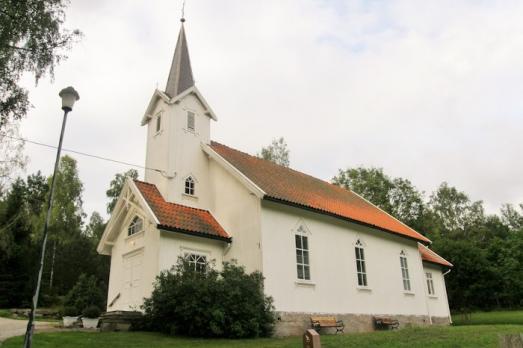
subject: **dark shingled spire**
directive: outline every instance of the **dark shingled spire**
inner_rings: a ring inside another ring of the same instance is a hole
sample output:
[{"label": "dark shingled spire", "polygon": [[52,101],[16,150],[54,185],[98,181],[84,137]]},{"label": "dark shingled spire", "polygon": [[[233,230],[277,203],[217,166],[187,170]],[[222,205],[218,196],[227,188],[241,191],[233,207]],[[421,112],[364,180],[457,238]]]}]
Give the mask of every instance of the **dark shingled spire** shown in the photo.
[{"label": "dark shingled spire", "polygon": [[171,98],[175,97],[190,88],[194,86],[194,82],[192,72],[188,50],[184,28],[183,24],[184,20],[182,18],[182,23],[170,71],[166,87],[164,92]]}]

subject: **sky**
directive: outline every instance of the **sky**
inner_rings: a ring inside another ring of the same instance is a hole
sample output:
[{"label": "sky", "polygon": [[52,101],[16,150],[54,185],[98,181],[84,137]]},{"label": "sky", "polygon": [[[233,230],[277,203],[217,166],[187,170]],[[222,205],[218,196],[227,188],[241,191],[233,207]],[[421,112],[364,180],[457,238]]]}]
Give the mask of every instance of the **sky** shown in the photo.
[{"label": "sky", "polygon": [[[185,26],[196,84],[217,115],[219,121],[212,124],[211,137],[224,144],[254,154],[276,137],[284,136],[290,149],[291,167],[328,181],[342,168],[361,166],[382,168],[389,176],[407,178],[427,196],[444,181],[467,193],[474,200],[484,200],[487,212],[496,212],[502,203],[523,203],[523,20],[523,1],[438,1],[242,0],[186,0]],[[56,68],[54,79],[45,78],[36,85],[30,75],[24,78],[33,106],[21,126],[21,136],[44,143],[57,144],[62,117],[58,92],[66,86],[73,85],[81,96],[69,117],[63,147],[141,165],[145,162],[146,133],[140,122],[155,88],[164,89],[180,25],[181,0],[112,1],[72,1],[67,11],[66,28],[82,30],[84,36],[68,54],[69,58]],[[107,201],[105,193],[114,174],[128,170],[127,166],[75,155],[84,187],[83,199],[85,212],[99,211],[104,214]],[[53,170],[55,151],[27,143],[25,153],[29,158],[27,174],[39,170],[48,175]]]}]

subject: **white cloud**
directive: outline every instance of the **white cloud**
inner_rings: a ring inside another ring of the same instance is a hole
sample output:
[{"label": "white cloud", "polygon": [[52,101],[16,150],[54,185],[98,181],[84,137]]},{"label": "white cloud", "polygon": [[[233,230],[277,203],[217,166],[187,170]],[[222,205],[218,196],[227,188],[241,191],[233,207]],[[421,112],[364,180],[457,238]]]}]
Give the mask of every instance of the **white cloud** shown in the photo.
[{"label": "white cloud", "polygon": [[[388,174],[410,178],[418,187],[430,193],[444,179],[470,194],[473,199],[484,199],[491,212],[503,202],[523,202],[523,166],[521,156],[523,127],[521,94],[523,90],[523,10],[521,2],[499,1],[484,2],[470,1],[279,1],[195,1],[188,1],[186,12],[188,41],[196,82],[221,120],[213,124],[212,137],[234,147],[254,153],[274,137],[283,135],[291,147],[291,166],[324,179],[332,178],[338,168],[359,165],[383,167]],[[143,2],[119,1],[73,2],[68,12],[68,26],[82,29],[86,37],[70,53],[70,58],[57,68],[55,82],[41,81],[37,88],[31,88],[31,100],[35,107],[23,124],[23,136],[56,144],[61,120],[57,92],[71,83],[80,91],[81,99],[70,117],[64,146],[140,164],[145,160],[145,133],[139,122],[154,88],[164,87],[178,32],[180,3],[159,0]],[[86,211],[105,210],[105,190],[114,174],[128,168],[77,156],[84,185]],[[54,152],[27,144],[27,154],[31,157],[30,172],[40,169],[51,172]]]}]

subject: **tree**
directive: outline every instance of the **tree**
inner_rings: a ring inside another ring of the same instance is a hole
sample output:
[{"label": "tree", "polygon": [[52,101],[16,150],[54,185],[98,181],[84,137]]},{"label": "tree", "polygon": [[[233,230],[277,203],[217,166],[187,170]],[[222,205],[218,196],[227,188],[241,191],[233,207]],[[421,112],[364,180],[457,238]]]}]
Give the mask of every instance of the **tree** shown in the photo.
[{"label": "tree", "polygon": [[164,271],[157,277],[151,297],[145,299],[142,308],[145,314],[145,327],[151,330],[172,334],[199,337],[221,337],[240,338],[270,336],[274,323],[272,300],[263,293],[263,275],[257,271],[247,275],[244,268],[233,263],[224,262],[222,270],[218,271],[214,269],[207,263],[203,269],[196,269],[181,257],[175,267],[168,271]]},{"label": "tree", "polygon": [[277,139],[273,139],[272,143],[266,147],[262,147],[261,154],[258,154],[257,157],[265,159],[285,167],[289,167],[290,164],[289,155],[290,152],[286,143],[283,137]]},{"label": "tree", "polygon": [[25,168],[27,161],[27,157],[23,155],[24,142],[14,139],[19,137],[19,128],[17,123],[8,122],[10,123],[5,123],[3,127],[0,127],[0,197],[5,186],[17,173],[17,171]]},{"label": "tree", "polygon": [[105,227],[105,223],[103,219],[99,213],[95,211],[91,214],[91,216],[89,222],[86,227],[85,231],[85,235],[89,238],[93,240],[94,244],[96,245],[100,239],[104,231]]},{"label": "tree", "polygon": [[34,265],[31,261],[35,259],[36,254],[32,239],[31,209],[28,203],[28,186],[23,179],[18,179],[13,182],[0,211],[0,307],[15,307],[29,303],[33,274],[33,269]]},{"label": "tree", "polygon": [[501,216],[503,223],[507,225],[511,230],[518,230],[523,229],[523,204],[519,204],[519,208],[520,212],[511,204],[504,204],[501,209]]},{"label": "tree", "polygon": [[392,179],[384,173],[382,168],[369,168],[360,167],[343,170],[339,170],[338,175],[332,179],[332,183],[353,191],[406,224],[416,229],[422,230],[422,224],[421,220],[423,216],[424,208],[423,196],[412,184],[409,180],[401,178],[396,178]]},{"label": "tree", "polygon": [[436,222],[441,228],[441,232],[450,235],[460,234],[467,235],[472,233],[481,226],[484,225],[485,217],[483,205],[481,201],[471,202],[468,196],[463,192],[459,191],[454,187],[449,186],[447,182],[443,182],[435,192],[430,197],[428,204],[431,213]]},{"label": "tree", "polygon": [[352,168],[344,170],[339,170],[338,175],[332,179],[333,184],[340,186],[353,191],[380,208],[390,213],[392,212],[392,207],[390,199],[390,193],[394,186],[392,180],[386,175],[384,173],[382,168],[368,168],[360,167],[358,168]]},{"label": "tree", "polygon": [[81,34],[78,30],[70,31],[64,29],[63,24],[65,20],[65,8],[68,3],[68,0],[0,0],[0,130],[9,120],[16,121],[25,116],[30,105],[27,91],[18,84],[23,73],[28,72],[33,74],[36,82],[48,73],[52,78],[56,65],[66,57],[64,53]]},{"label": "tree", "polygon": [[126,178],[128,177],[132,179],[138,179],[138,173],[136,169],[131,169],[123,173],[116,174],[114,178],[110,183],[110,188],[106,191],[106,195],[110,200],[107,206],[107,213],[111,214],[115,206],[122,189],[125,183]]}]

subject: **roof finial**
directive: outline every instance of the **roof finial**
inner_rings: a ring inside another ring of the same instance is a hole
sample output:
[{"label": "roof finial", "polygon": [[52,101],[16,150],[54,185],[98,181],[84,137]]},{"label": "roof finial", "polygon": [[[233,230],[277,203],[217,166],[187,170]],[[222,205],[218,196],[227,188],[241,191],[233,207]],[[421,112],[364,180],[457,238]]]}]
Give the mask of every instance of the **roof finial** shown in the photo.
[{"label": "roof finial", "polygon": [[184,13],[185,5],[186,1],[184,0],[183,1],[182,3],[181,16],[180,20],[183,24],[185,22]]}]

